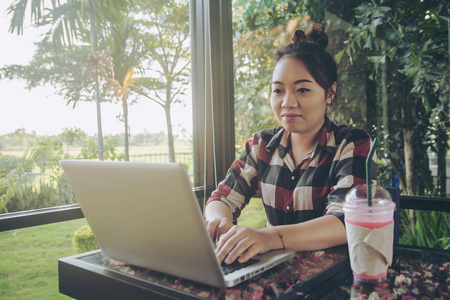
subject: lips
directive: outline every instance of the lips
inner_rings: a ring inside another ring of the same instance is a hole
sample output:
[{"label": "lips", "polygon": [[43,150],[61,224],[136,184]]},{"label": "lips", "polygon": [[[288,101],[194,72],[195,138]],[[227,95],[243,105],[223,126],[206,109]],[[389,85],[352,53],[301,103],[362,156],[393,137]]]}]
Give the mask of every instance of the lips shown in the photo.
[{"label": "lips", "polygon": [[290,113],[286,114],[282,114],[282,118],[286,120],[287,121],[293,121],[297,119],[298,118],[302,117],[303,116],[299,114],[295,114]]}]

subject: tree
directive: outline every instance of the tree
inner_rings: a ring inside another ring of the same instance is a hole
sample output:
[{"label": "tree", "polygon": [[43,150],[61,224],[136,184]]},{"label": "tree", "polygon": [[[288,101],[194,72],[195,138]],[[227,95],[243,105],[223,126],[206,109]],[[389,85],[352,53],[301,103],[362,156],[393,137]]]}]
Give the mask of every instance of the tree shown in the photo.
[{"label": "tree", "polygon": [[174,139],[172,127],[171,108],[174,104],[182,103],[182,97],[185,93],[186,88],[189,83],[190,76],[189,69],[190,64],[189,31],[189,6],[187,1],[172,1],[168,2],[159,0],[150,2],[141,3],[137,7],[142,14],[139,23],[140,38],[146,53],[147,63],[141,67],[146,70],[152,70],[150,76],[145,75],[137,78],[132,87],[133,91],[139,94],[139,96],[150,100],[160,105],[164,110],[166,121],[168,135],[169,157],[169,161],[175,161]]},{"label": "tree", "polygon": [[[255,132],[265,127],[278,127],[277,123],[274,117],[269,103],[271,75],[274,63],[273,54],[278,47],[289,44],[292,31],[301,27],[308,28],[311,23],[310,17],[306,15],[303,3],[282,0],[270,1],[248,1],[238,0],[234,6],[240,8],[234,9],[233,21],[234,37],[233,42],[235,57],[235,105],[236,147],[243,146],[245,141]],[[236,151],[241,152],[240,147]]]},{"label": "tree", "polygon": [[[106,21],[110,21],[109,17],[115,15],[108,13],[113,10],[122,8],[130,1],[126,0],[109,0],[105,1],[93,0],[74,0],[62,3],[53,1],[31,1],[31,20],[37,26],[45,26],[50,28],[47,32],[44,38],[45,42],[51,38],[56,49],[67,43],[70,44],[75,40],[81,32],[85,32],[89,28],[90,43],[91,49],[91,60],[97,58],[97,48],[98,44],[97,29],[99,25]],[[10,33],[22,34],[24,26],[24,17],[28,4],[28,0],[17,0],[10,6],[8,14],[12,14]],[[103,160],[103,135],[102,131],[100,97],[98,72],[94,72],[94,87],[97,115],[98,145],[98,151],[99,159]]]},{"label": "tree", "polygon": [[82,130],[78,128],[64,128],[63,132],[59,135],[59,139],[60,139],[62,143],[67,145],[67,156],[70,156],[70,146],[75,145],[75,144],[84,140],[87,138],[87,134]]},{"label": "tree", "polygon": [[[328,30],[336,25],[334,21],[345,21],[353,25],[348,40],[333,41],[334,36],[330,36],[330,43],[340,43],[346,47],[335,56],[339,62],[339,86],[351,86],[347,91],[338,91],[338,101],[346,100],[338,111],[339,115],[348,117],[346,124],[361,126],[384,141],[379,149],[379,157],[386,158],[397,171],[404,190],[411,194],[423,194],[425,190],[432,192],[431,174],[429,170],[427,150],[438,152],[440,183],[440,193],[445,196],[445,155],[448,151],[449,113],[448,11],[449,5],[437,0],[423,1],[359,1],[355,0],[341,1],[307,1],[268,0],[254,1],[235,0],[236,15],[234,19],[235,36],[236,120],[236,136],[246,139],[251,132],[273,124],[268,108],[264,78],[270,78],[272,48],[286,45],[296,17],[300,16],[318,22],[325,22]],[[365,89],[357,90],[341,71],[357,61],[360,66],[360,74],[368,73],[368,77],[360,76]],[[366,99],[367,112],[356,120],[349,112],[360,103],[356,98]],[[339,18],[333,21],[325,21],[326,9]],[[259,121],[251,115],[262,116]],[[283,27],[280,31],[275,31],[278,25]],[[384,114],[380,111],[384,100]],[[346,119],[338,117],[338,124]],[[273,34],[281,38],[275,41]],[[305,30],[308,25],[302,24]],[[283,42],[283,31],[286,37]]]},{"label": "tree", "polygon": [[[355,8],[355,19],[358,25],[353,28],[346,48],[336,57],[341,58],[343,54],[352,55],[357,47],[363,47],[370,52],[369,60],[373,65],[374,74],[380,71],[380,67],[386,64],[390,74],[389,94],[397,99],[401,122],[401,141],[403,145],[404,161],[405,171],[400,170],[402,164],[391,158],[393,165],[397,167],[399,174],[405,176],[401,179],[408,194],[423,194],[425,187],[430,185],[427,149],[436,150],[432,142],[427,137],[430,133],[434,134],[438,147],[438,161],[442,161],[448,150],[449,113],[448,32],[448,7],[440,1],[382,1],[383,6],[374,1],[368,1]],[[390,152],[396,152],[396,144],[391,142],[393,138],[387,138],[386,143]],[[445,157],[439,168],[439,175],[445,178]],[[441,194],[445,195],[445,184],[440,184]],[[394,128],[390,128],[390,136],[394,136]],[[381,43],[381,38],[385,43]]]},{"label": "tree", "polygon": [[124,13],[118,22],[110,24],[104,31],[104,42],[111,56],[111,73],[104,78],[108,83],[104,91],[112,90],[112,97],[117,99],[122,105],[123,114],[121,119],[124,123],[124,135],[125,143],[124,160],[129,161],[129,135],[128,102],[133,82],[137,80],[133,78],[133,70],[139,65],[141,56],[138,49],[137,31],[135,27],[136,22]]},{"label": "tree", "polygon": [[[25,80],[27,84],[26,88],[30,89],[48,84],[54,86],[57,94],[61,96],[67,101],[67,105],[72,105],[74,109],[79,101],[91,101],[94,96],[94,89],[92,83],[92,63],[90,51],[87,46],[60,46],[58,52],[55,52],[52,44],[47,41],[42,41],[37,44],[37,49],[32,59],[28,65],[10,65],[2,68],[4,78],[12,79],[21,79]],[[95,68],[105,68],[104,65],[108,65],[105,55],[102,55],[95,59]]]}]

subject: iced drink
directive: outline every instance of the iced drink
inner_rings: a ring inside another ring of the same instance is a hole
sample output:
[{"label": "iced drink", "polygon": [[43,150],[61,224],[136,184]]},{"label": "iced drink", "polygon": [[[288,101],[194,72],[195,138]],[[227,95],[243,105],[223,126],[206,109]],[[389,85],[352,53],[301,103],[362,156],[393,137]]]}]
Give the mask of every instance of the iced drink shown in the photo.
[{"label": "iced drink", "polygon": [[350,262],[354,277],[354,282],[379,282],[385,280],[388,268],[392,261],[393,241],[393,232],[394,228],[393,215],[395,209],[395,205],[389,193],[385,189],[375,185],[372,186],[372,206],[368,205],[366,185],[360,185],[351,189],[347,195],[343,208],[345,216],[347,239],[349,248]]}]

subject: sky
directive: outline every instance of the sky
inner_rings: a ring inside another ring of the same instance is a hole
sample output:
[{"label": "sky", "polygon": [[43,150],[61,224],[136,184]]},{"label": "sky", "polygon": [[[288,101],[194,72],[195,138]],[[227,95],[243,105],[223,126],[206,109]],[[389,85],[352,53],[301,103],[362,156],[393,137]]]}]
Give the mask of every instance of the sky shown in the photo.
[{"label": "sky", "polygon": [[[24,82],[20,81],[0,80],[0,136],[23,128],[30,134],[33,130],[39,135],[56,135],[62,132],[64,128],[80,128],[88,134],[93,135],[97,133],[97,122],[95,102],[80,102],[74,110],[71,105],[66,106],[66,101],[61,97],[55,94],[54,88],[50,86],[39,87],[28,91]],[[12,0],[7,1],[3,0],[0,4],[0,68],[6,65],[15,64],[26,65],[31,59],[36,48],[33,42],[40,40],[40,32],[28,24],[24,29],[24,34],[19,36],[8,32],[11,16],[5,12]],[[162,107],[148,100],[143,100],[129,107],[130,130],[132,135],[145,131],[154,132],[167,131],[165,117]],[[117,116],[122,112],[121,104],[103,103],[101,109],[103,134],[116,134],[124,132],[123,123],[117,120]],[[192,117],[190,99],[188,104],[185,108],[181,105],[172,107],[172,122],[175,134],[184,128],[192,133]],[[24,16],[29,19],[29,13]]]}]

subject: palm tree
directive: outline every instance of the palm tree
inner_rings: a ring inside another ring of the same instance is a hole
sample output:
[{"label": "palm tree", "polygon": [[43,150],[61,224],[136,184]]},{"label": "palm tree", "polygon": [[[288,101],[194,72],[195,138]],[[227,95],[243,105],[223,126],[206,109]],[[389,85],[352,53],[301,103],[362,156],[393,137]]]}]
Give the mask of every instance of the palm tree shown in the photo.
[{"label": "palm tree", "polygon": [[[98,38],[97,33],[97,28],[106,22],[111,22],[111,16],[114,16],[110,12],[124,7],[128,4],[129,0],[74,0],[64,3],[57,2],[52,0],[48,1],[42,0],[31,0],[30,8],[31,10],[31,21],[37,26],[45,26],[49,28],[44,38],[46,40],[52,39],[56,51],[60,45],[72,44],[77,38],[80,32],[87,30],[89,27],[92,57],[97,57]],[[11,23],[9,31],[12,33],[22,34],[24,27],[24,17],[28,4],[29,0],[17,0],[8,8],[8,14],[12,14]],[[97,71],[94,75],[95,97],[97,113],[98,147],[98,155],[100,160],[103,160],[103,136],[102,129],[99,81],[99,75]]]},{"label": "palm tree", "polygon": [[128,101],[130,92],[134,81],[133,72],[139,62],[140,57],[137,42],[137,33],[134,20],[126,17],[122,17],[120,22],[112,24],[104,31],[104,41],[110,52],[112,66],[111,67],[111,73],[105,79],[108,83],[105,89],[105,93],[112,89],[112,96],[121,102],[123,111],[122,120],[124,122],[125,134],[125,143],[124,160],[129,161],[129,134]]}]

